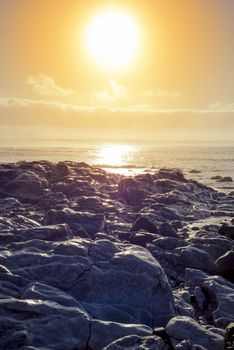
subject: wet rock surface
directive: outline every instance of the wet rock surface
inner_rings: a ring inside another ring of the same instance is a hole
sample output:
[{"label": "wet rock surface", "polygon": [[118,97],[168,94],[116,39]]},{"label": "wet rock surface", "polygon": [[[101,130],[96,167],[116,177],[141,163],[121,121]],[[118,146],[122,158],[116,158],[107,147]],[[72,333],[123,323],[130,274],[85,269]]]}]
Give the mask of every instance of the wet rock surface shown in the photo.
[{"label": "wet rock surface", "polygon": [[63,162],[55,164],[46,161],[0,165],[0,349],[65,349],[69,350],[130,349],[201,349],[223,349],[226,327],[229,333],[229,345],[231,337],[228,325],[234,320],[233,250],[233,227],[234,195],[221,193],[193,180],[186,179],[181,171],[173,169],[161,169],[153,174],[145,174],[132,177],[111,174],[83,163]]}]

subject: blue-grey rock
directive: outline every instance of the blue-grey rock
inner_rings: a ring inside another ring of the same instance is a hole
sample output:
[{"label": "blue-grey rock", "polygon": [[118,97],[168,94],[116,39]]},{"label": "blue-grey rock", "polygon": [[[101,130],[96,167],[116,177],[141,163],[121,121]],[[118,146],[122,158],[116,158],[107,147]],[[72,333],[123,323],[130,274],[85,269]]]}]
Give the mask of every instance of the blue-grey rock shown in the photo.
[{"label": "blue-grey rock", "polygon": [[208,350],[223,350],[224,342],[224,338],[219,335],[209,331],[205,328],[200,325],[194,320],[191,318],[183,316],[178,316],[171,319],[168,323],[166,327],[166,331],[169,336],[174,347],[183,340],[188,340],[195,344],[199,345],[203,347]]},{"label": "blue-grey rock", "polygon": [[154,336],[146,336],[130,335],[117,340],[110,344],[102,350],[155,350],[166,350],[167,346],[161,338]]}]

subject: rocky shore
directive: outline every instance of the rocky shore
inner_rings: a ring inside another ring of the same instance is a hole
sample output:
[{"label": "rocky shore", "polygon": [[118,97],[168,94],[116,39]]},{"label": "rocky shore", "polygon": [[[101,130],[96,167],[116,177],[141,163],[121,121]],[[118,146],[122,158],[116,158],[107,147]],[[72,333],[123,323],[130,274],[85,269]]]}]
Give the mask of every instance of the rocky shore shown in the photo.
[{"label": "rocky shore", "polygon": [[9,350],[19,349],[36,350],[119,350],[123,349],[146,350],[212,350],[233,349],[234,319],[234,253],[233,249],[234,229],[234,193],[227,194],[219,192],[193,180],[186,179],[181,171],[174,169],[162,169],[154,173],[128,177],[109,173],[84,163],[62,162],[55,164],[45,161],[8,164],[0,164],[0,349]]}]

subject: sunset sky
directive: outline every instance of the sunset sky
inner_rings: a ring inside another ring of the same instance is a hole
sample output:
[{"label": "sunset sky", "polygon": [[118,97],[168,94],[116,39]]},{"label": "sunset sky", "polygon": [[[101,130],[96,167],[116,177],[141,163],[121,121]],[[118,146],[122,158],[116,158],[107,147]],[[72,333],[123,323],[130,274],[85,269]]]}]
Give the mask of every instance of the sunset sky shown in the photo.
[{"label": "sunset sky", "polygon": [[[107,0],[0,0],[0,139],[81,138],[168,140],[232,140],[234,132],[234,0],[228,0]],[[94,38],[91,44],[97,45],[95,53],[88,47],[88,31],[98,17],[107,11],[124,14],[134,26],[136,38],[130,36],[130,27],[122,25],[123,21],[117,18],[116,22],[117,30],[112,52],[96,33],[99,28],[92,31]],[[109,57],[115,49],[115,44],[120,38],[125,46],[117,47],[119,53],[125,53],[122,64],[111,66]],[[131,50],[130,44],[136,39],[137,43]],[[101,52],[101,59],[96,58]],[[124,44],[125,39],[130,45]]]}]

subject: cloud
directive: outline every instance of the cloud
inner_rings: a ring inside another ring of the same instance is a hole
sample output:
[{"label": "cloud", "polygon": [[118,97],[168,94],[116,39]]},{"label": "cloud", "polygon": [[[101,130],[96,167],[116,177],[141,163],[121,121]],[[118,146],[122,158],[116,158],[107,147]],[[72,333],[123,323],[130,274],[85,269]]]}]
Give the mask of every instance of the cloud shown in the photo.
[{"label": "cloud", "polygon": [[152,105],[154,102],[158,102],[160,100],[164,100],[169,99],[167,100],[176,99],[182,95],[178,92],[169,92],[165,90],[151,89],[133,93],[130,93],[125,86],[118,83],[114,80],[109,80],[107,88],[101,91],[94,93],[93,98],[93,102],[95,101],[105,103],[111,103],[118,102],[118,104],[123,103],[126,105],[126,103],[133,103],[138,100],[144,103],[148,102]]},{"label": "cloud", "polygon": [[75,111],[80,112],[78,111],[87,112],[91,112],[95,110],[95,106],[85,105],[81,105],[70,103],[66,103],[61,101],[55,100],[38,100],[23,98],[10,98],[0,97],[0,107],[4,107],[9,109],[14,107],[19,108],[29,108],[34,107],[47,108],[54,109],[60,111]]},{"label": "cloud", "polygon": [[37,107],[55,109],[59,111],[68,112],[82,112],[86,113],[95,112],[111,113],[116,114],[116,113],[139,114],[149,114],[153,115],[162,114],[191,114],[195,115],[204,114],[209,114],[213,115],[222,113],[225,114],[234,114],[234,104],[223,105],[211,104],[206,108],[202,109],[190,108],[160,108],[147,104],[130,104],[126,106],[122,107],[112,106],[101,104],[103,105],[87,104],[80,104],[58,101],[60,100],[39,100],[35,99],[4,97],[0,97],[0,107],[5,108],[11,108],[15,107],[22,108]]},{"label": "cloud", "polygon": [[71,103],[66,103],[54,100],[44,100],[13,98],[2,98],[0,100],[0,138],[44,138],[48,137],[59,138],[98,138],[119,139],[176,140],[196,139],[211,140],[228,140],[233,138],[234,126],[234,112],[227,110],[220,111],[209,109],[161,109],[149,106],[144,104],[140,105],[129,105],[125,107],[119,107],[112,105],[82,105]]},{"label": "cloud", "polygon": [[26,82],[33,90],[36,95],[46,97],[68,97],[73,95],[76,93],[71,89],[67,89],[57,84],[53,78],[45,75],[38,75],[36,76],[29,76],[26,81]]},{"label": "cloud", "polygon": [[147,90],[145,90],[139,93],[139,94],[141,97],[150,98],[177,98],[181,96],[182,95],[178,92],[169,92],[165,90],[151,89]]},{"label": "cloud", "polygon": [[[165,90],[154,89],[150,89],[139,92],[131,93],[128,91],[127,87],[123,85],[112,79],[110,79],[107,84],[107,87],[100,91],[97,91],[91,94],[90,104],[99,104],[114,105],[118,103],[118,105],[126,106],[128,104],[133,104],[137,101],[142,102],[142,105],[151,104],[152,108],[154,103],[158,103],[160,100],[164,102],[168,100],[175,99],[182,95],[178,92],[169,92]],[[62,87],[55,82],[54,78],[44,75],[40,74],[36,76],[29,76],[26,81],[27,85],[31,87],[36,96],[41,97],[47,99],[58,98],[62,101],[68,101],[68,96],[70,101],[77,101],[77,94],[74,90],[67,88]],[[61,108],[74,108],[74,106],[65,106],[60,105]]]},{"label": "cloud", "polygon": [[225,112],[232,112],[230,113],[234,112],[234,103],[223,103],[219,101],[218,101],[214,103],[212,103],[209,105],[209,109],[212,111]]},{"label": "cloud", "polygon": [[91,100],[86,96],[79,96],[79,100],[83,99],[83,103],[77,103],[77,93],[70,89],[66,89],[56,83],[54,79],[45,75],[27,77],[27,83],[38,96],[34,98],[0,97],[0,139],[12,137],[32,138],[47,137],[51,135],[55,137],[68,137],[99,138],[97,137],[148,139],[232,139],[234,130],[234,103],[214,102],[203,108],[181,108],[180,93],[154,89],[132,92],[122,85],[114,80],[109,80],[106,88],[91,94]]},{"label": "cloud", "polygon": [[113,80],[109,80],[108,83],[108,88],[105,89],[94,94],[94,99],[97,100],[104,102],[114,102],[118,100],[124,99],[127,96],[128,90],[125,86],[121,85],[115,81]]}]

